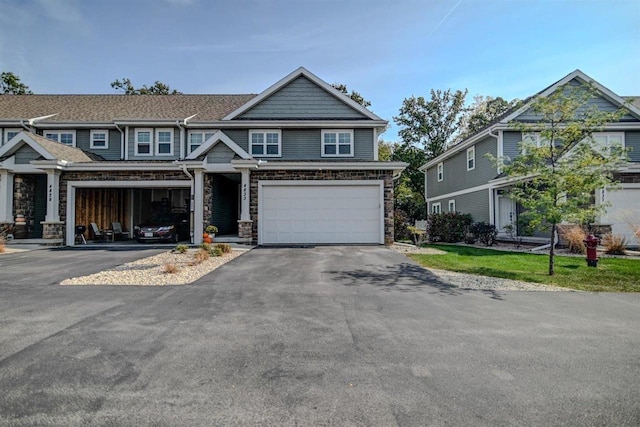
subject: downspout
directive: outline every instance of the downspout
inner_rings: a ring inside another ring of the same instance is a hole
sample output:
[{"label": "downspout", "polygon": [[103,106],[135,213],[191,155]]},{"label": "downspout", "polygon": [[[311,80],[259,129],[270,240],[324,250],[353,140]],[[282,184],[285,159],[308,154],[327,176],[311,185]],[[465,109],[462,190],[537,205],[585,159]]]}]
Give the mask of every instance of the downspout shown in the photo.
[{"label": "downspout", "polygon": [[190,192],[189,220],[190,222],[189,229],[190,227],[190,243],[194,243],[194,231],[193,227],[194,221],[194,209],[196,208],[194,205],[194,199],[195,195],[194,191],[195,187],[195,183],[194,176],[189,172],[185,163],[180,164],[182,170],[186,176],[188,176],[191,181]]},{"label": "downspout", "polygon": [[179,159],[183,159],[187,154],[185,149],[186,139],[185,141],[186,134],[186,130],[187,122],[198,114],[197,113],[184,119],[181,125],[180,120],[176,120],[176,124],[180,131],[180,150]]},{"label": "downspout", "polygon": [[124,160],[125,142],[125,138],[124,140],[125,135],[124,130],[121,129],[118,125],[114,123],[115,126],[118,131],[120,132],[121,136],[121,160]]},{"label": "downspout", "polygon": [[[489,221],[491,225],[496,225],[495,200],[495,190],[493,187],[489,187]],[[498,150],[499,151],[498,147],[499,143],[499,134],[492,134],[495,130],[492,128],[490,128],[488,134],[496,139],[496,152],[499,156]],[[497,172],[498,174],[501,173],[500,167],[498,165]]]}]

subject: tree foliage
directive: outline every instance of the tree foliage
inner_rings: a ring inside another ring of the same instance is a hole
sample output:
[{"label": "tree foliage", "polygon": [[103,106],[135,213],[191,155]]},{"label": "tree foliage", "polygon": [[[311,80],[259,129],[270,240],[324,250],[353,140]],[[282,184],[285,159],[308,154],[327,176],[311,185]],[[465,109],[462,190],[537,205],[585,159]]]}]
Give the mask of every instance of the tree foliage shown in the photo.
[{"label": "tree foliage", "polygon": [[501,97],[496,98],[489,96],[485,97],[480,95],[473,98],[474,102],[464,113],[461,122],[461,127],[459,136],[459,140],[462,140],[485,128],[507,111],[520,103],[518,99],[507,101]]},{"label": "tree foliage", "polygon": [[363,97],[358,92],[354,91],[349,92],[346,85],[337,83],[332,84],[332,88],[333,87],[342,93],[350,97],[354,101],[366,108],[371,106],[371,102],[367,100]]},{"label": "tree foliage", "polygon": [[444,152],[448,145],[453,142],[459,129],[465,108],[464,103],[467,90],[453,92],[449,89],[445,91],[431,89],[431,97],[428,101],[423,97],[412,97],[404,99],[398,115],[393,118],[396,124],[401,127],[399,134],[405,144],[422,147],[424,155],[423,163],[436,157]]},{"label": "tree foliage", "polygon": [[123,78],[122,81],[118,79],[111,83],[111,87],[118,91],[122,91],[125,95],[171,95],[182,94],[180,92],[159,81],[157,81],[149,87],[145,85],[139,88],[135,88],[131,82],[131,80],[127,78]]},{"label": "tree foliage", "polygon": [[[535,140],[527,138],[521,143],[522,154],[514,159],[494,159],[506,176],[514,180],[514,186],[510,194],[525,210],[524,215],[530,226],[539,229],[551,229],[551,242],[556,240],[558,224],[562,222],[587,223],[592,221],[605,206],[593,202],[596,190],[610,186],[614,182],[613,171],[623,162],[624,154],[621,147],[613,146],[603,147],[593,139],[593,133],[599,131],[608,123],[617,121],[624,113],[624,109],[608,113],[588,106],[588,102],[595,94],[595,88],[591,84],[579,86],[563,86],[548,96],[536,98],[529,110],[540,118],[536,123],[516,123],[512,126],[526,135],[533,132],[540,134]],[[551,244],[549,254],[549,275],[554,275],[554,245]]]},{"label": "tree foliage", "polygon": [[2,72],[0,75],[0,94],[14,94],[18,95],[33,94],[27,85],[21,82],[18,76],[11,72]]}]

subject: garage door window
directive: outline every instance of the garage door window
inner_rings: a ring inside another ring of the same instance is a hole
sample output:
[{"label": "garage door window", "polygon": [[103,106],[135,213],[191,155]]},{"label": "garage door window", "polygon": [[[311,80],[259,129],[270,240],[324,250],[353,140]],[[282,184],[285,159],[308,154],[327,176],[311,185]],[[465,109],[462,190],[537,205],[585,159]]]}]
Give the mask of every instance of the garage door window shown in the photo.
[{"label": "garage door window", "polygon": [[344,131],[346,130],[322,130],[322,157],[353,157],[353,130]]}]

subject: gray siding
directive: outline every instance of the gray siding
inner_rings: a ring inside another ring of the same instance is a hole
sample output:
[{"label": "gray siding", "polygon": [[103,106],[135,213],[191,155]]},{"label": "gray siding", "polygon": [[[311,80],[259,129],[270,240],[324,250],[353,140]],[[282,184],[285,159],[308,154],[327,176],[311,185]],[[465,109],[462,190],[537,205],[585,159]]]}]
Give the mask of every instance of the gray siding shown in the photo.
[{"label": "gray siding", "polygon": [[29,146],[25,144],[15,152],[15,164],[29,164],[33,160],[38,159],[42,157],[39,153]]},{"label": "gray siding", "polygon": [[249,131],[246,129],[226,129],[222,131],[239,146],[249,154],[248,143],[248,137]]},{"label": "gray siding", "polygon": [[76,130],[76,147],[96,154],[107,160],[121,160],[121,141],[120,132],[116,130],[108,130],[109,134],[108,145],[107,149],[94,149],[90,148],[90,130],[86,129]]},{"label": "gray siding", "polygon": [[219,142],[207,153],[207,163],[228,163],[235,158],[236,153],[223,143]]},{"label": "gray siding", "polygon": [[367,117],[348,106],[306,78],[301,76],[264,100],[240,116],[239,119],[363,119]]},{"label": "gray siding", "polygon": [[520,149],[519,145],[522,141],[522,137],[521,132],[511,131],[503,131],[503,156],[512,159],[516,158],[520,153]]},{"label": "gray siding", "polygon": [[[151,156],[135,156],[135,129],[148,129],[148,127],[141,126],[139,127],[130,127],[128,135],[128,145],[127,149],[128,153],[128,160],[177,160],[180,156],[180,130],[177,128],[173,128],[174,132],[174,139],[173,156],[162,155],[160,156],[155,155]],[[156,136],[155,134],[156,128],[149,128],[153,130],[152,139],[152,151],[155,152],[155,144]],[[157,129],[168,129],[169,127],[164,126]]]},{"label": "gray siding", "polygon": [[630,160],[636,162],[640,162],[640,131],[627,131],[625,134],[625,146],[631,150],[628,154]]},{"label": "gray siding", "polygon": [[447,159],[443,161],[444,171],[444,179],[440,182],[437,181],[437,164],[430,168],[427,173],[427,197],[430,198],[484,184],[497,177],[497,169],[485,155],[489,153],[494,156],[497,156],[497,145],[496,138],[492,137],[488,137],[475,144],[475,159],[476,165],[474,170],[467,171],[466,156],[466,148]]},{"label": "gray siding", "polygon": [[431,213],[431,207],[434,202],[441,204],[441,212],[448,212],[448,205],[450,200],[455,200],[456,213],[457,212],[464,214],[471,214],[474,222],[479,222],[481,221],[489,223],[489,190],[483,190],[479,191],[452,197],[445,197],[429,203],[428,212]]}]

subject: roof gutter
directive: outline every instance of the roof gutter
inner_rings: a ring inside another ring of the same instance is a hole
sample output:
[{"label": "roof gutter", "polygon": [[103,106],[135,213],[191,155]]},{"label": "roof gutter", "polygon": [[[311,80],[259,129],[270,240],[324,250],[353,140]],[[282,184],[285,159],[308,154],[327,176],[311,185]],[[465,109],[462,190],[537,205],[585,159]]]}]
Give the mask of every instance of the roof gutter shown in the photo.
[{"label": "roof gutter", "polygon": [[35,128],[34,130],[35,122],[49,118],[58,115],[58,113],[54,113],[54,114],[47,115],[33,118],[26,120],[27,124],[25,124],[25,120],[20,120],[20,123],[22,127],[29,131],[33,133],[35,133]]},{"label": "roof gutter", "polygon": [[186,131],[185,129],[187,125],[187,122],[198,114],[198,113],[195,114],[190,116],[182,120],[182,124],[181,125],[180,120],[176,120],[176,125],[180,130],[180,149],[179,158],[182,159],[185,157],[185,141]]}]

